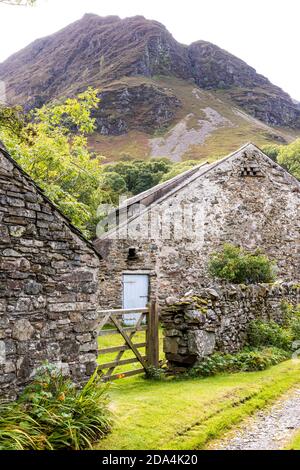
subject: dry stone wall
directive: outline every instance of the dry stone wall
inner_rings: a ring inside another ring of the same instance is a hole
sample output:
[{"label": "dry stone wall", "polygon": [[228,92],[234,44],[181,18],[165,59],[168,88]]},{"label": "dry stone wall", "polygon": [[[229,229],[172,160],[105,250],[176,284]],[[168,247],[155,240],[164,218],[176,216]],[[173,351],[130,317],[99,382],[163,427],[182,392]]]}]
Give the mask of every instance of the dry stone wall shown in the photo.
[{"label": "dry stone wall", "polygon": [[65,374],[71,375],[74,381],[81,382],[88,378],[94,369],[97,352],[96,330],[97,320],[99,260],[94,250],[43,195],[39,189],[22,172],[7,155],[0,151],[0,397],[14,398],[18,392],[27,382],[39,365],[46,360],[59,366]]},{"label": "dry stone wall", "polygon": [[270,285],[265,284],[245,286],[239,285],[220,286],[212,288],[204,288],[191,297],[184,297],[177,301],[173,298],[167,299],[168,305],[162,309],[161,318],[165,333],[164,350],[167,359],[171,367],[188,367],[217,351],[228,353],[233,353],[242,349],[247,341],[247,329],[250,321],[255,319],[274,320],[280,324],[284,317],[283,303],[288,303],[296,306],[300,301],[300,285],[288,283]]}]

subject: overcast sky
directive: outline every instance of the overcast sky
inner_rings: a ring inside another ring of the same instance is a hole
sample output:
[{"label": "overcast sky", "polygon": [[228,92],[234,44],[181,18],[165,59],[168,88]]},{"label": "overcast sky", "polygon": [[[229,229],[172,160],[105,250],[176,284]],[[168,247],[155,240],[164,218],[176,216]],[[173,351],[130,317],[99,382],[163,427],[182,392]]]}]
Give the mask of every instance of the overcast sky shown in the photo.
[{"label": "overcast sky", "polygon": [[294,98],[300,101],[300,84],[299,80],[300,70],[299,45],[300,41],[300,0],[294,0],[111,0],[107,1],[99,0],[39,0],[35,8],[0,5],[0,62],[37,38],[53,33],[81,17],[85,13],[95,13],[102,16],[117,15],[123,18],[128,16],[139,15],[162,22],[178,41],[187,44],[200,39],[211,41],[239,57],[286,91]]}]

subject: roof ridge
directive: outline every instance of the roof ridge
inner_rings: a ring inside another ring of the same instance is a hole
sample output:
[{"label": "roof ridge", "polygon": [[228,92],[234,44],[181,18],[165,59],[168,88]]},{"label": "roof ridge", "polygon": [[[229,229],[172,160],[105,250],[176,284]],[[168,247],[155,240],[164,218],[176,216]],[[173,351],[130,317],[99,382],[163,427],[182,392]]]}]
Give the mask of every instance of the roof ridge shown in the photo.
[{"label": "roof ridge", "polygon": [[[202,176],[208,171],[209,171],[216,166],[240,152],[246,148],[251,145],[255,147],[259,150],[261,150],[259,148],[250,142],[247,143],[242,146],[237,150],[213,162],[206,162],[195,167],[196,170],[200,170],[202,167],[202,170],[205,165],[208,165],[205,172],[198,175],[196,171],[192,173],[190,178],[184,178],[184,179],[181,184],[172,188],[170,192],[167,193],[153,203],[158,203],[163,199],[171,194],[176,192],[179,190],[191,181],[193,181],[192,177],[195,177]],[[150,189],[155,189],[158,185]],[[148,207],[150,208],[152,205],[151,203]],[[183,175],[188,172],[180,174]],[[179,176],[181,175],[177,175],[177,177]],[[127,206],[122,206],[125,207]]]},{"label": "roof ridge", "polygon": [[[172,178],[168,180],[158,184],[144,191],[125,200],[122,205],[118,208],[120,209],[131,206],[133,204],[138,202],[152,194],[166,187],[170,186],[178,180],[186,179],[190,175],[194,174],[197,170],[205,165],[210,163],[206,161],[176,175]],[[180,180],[178,183],[179,184]]]}]

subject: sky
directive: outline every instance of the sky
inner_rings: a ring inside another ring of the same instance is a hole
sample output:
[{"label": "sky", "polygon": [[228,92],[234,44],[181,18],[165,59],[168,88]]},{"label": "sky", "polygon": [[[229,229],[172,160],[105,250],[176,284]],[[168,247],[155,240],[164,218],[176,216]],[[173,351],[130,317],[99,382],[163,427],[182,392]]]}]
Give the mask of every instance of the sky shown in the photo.
[{"label": "sky", "polygon": [[101,16],[117,15],[122,18],[137,15],[142,15],[149,19],[154,19],[163,23],[179,42],[187,44],[200,39],[212,42],[242,59],[300,102],[300,62],[299,58],[300,0],[147,0],[59,0],[38,0],[35,7],[19,7],[0,4],[0,62],[38,38],[51,34],[82,17],[86,13],[95,13]]}]

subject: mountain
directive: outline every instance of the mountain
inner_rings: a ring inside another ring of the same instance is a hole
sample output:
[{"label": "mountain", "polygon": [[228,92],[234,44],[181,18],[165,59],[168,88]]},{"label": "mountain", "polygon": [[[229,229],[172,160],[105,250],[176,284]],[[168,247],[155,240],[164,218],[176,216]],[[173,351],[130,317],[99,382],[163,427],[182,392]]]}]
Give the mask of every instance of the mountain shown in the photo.
[{"label": "mountain", "polygon": [[150,156],[169,156],[174,160],[193,158],[201,159],[209,155],[223,154],[247,140],[253,140],[258,144],[274,142],[289,142],[300,134],[300,105],[282,90],[241,60],[211,43],[199,41],[188,46],[178,43],[162,24],[139,16],[123,19],[115,16],[103,17],[88,13],[83,18],[51,36],[37,40],[0,64],[0,79],[5,81],[9,103],[22,104],[26,110],[56,99],[74,95],[90,86],[100,89],[101,105],[96,113],[97,131],[91,138],[91,146],[111,159],[117,159],[122,154],[144,157]]}]

